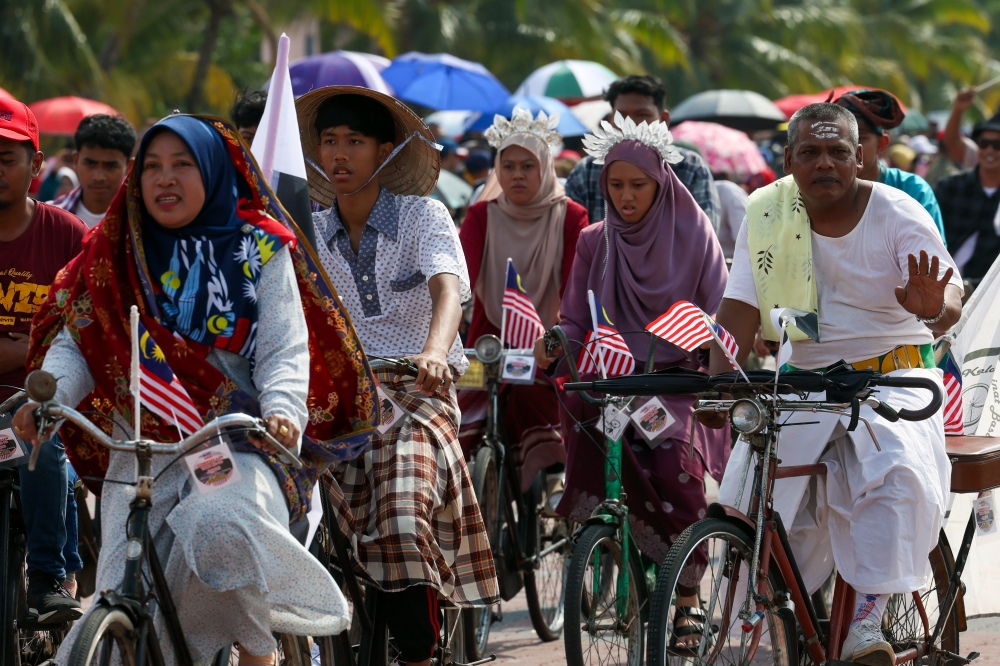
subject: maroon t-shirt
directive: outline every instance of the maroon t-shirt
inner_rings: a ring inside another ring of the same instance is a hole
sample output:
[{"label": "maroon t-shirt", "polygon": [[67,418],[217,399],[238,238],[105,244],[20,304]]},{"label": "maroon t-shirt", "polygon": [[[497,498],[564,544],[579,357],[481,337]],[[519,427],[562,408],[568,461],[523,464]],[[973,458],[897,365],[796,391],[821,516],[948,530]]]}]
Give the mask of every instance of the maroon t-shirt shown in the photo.
[{"label": "maroon t-shirt", "polygon": [[[37,201],[30,225],[21,236],[10,242],[0,241],[0,336],[13,332],[29,334],[34,313],[43,305],[57,273],[80,251],[83,237],[89,228],[77,217],[66,211]],[[0,384],[23,387],[26,376],[26,369],[23,364],[19,369],[0,375]],[[0,387],[0,402],[11,395],[15,391]]]}]

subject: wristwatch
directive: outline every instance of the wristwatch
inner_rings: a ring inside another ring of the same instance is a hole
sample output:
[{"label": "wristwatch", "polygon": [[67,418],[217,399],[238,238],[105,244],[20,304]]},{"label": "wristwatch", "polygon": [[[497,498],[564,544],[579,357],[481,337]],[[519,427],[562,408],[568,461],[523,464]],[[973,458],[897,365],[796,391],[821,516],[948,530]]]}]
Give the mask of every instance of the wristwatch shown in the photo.
[{"label": "wristwatch", "polygon": [[931,318],[927,318],[916,316],[917,320],[922,323],[926,325],[934,324],[941,320],[945,313],[947,307],[947,303],[946,299],[943,299],[941,309],[935,317]]}]

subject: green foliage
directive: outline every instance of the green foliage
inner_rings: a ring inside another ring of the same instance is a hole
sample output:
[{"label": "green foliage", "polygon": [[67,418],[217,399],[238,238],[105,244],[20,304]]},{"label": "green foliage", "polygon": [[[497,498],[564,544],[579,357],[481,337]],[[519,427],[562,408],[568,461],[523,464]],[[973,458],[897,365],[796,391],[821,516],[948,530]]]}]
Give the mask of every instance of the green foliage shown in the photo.
[{"label": "green foliage", "polygon": [[[0,66],[0,85],[26,101],[75,93],[109,102],[138,124],[176,108],[225,114],[237,90],[262,84],[270,73],[270,64],[259,62],[261,42],[274,39],[281,26],[308,15],[322,20],[324,47],[368,50],[392,56],[406,51],[445,52],[483,63],[512,90],[536,68],[563,57],[595,60],[620,73],[653,72],[667,81],[671,104],[705,88],[743,88],[756,90],[772,98],[850,83],[888,88],[908,104],[925,110],[947,108],[957,88],[1000,75],[1000,64],[992,54],[1000,44],[1000,0],[544,0],[157,0],[3,0],[0,4],[0,36],[5,50]],[[980,97],[978,111],[982,116],[1000,103],[999,85]],[[200,71],[205,71],[198,109],[184,108]],[[211,15],[216,17],[217,33],[208,29]]]}]

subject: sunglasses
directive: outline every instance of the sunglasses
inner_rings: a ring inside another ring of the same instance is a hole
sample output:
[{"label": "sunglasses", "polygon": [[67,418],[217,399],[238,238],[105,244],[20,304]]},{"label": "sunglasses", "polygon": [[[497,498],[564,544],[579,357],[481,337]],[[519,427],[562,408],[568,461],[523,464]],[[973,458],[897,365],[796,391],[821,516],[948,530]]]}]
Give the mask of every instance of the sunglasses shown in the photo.
[{"label": "sunglasses", "polygon": [[991,148],[996,151],[1000,151],[1000,139],[995,139],[991,140],[987,139],[979,139],[977,142],[977,146],[981,149]]}]

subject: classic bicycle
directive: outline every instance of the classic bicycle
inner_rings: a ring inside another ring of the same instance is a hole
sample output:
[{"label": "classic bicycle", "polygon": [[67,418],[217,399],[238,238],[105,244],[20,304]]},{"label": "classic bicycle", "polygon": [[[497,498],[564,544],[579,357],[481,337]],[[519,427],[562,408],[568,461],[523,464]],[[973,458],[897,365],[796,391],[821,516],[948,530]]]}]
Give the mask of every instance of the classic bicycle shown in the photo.
[{"label": "classic bicycle", "polygon": [[[851,418],[851,428],[862,422],[878,443],[870,424],[859,413],[864,404],[889,421],[927,419],[941,407],[939,386],[931,379],[880,375],[871,372],[843,369],[822,374],[806,372],[783,372],[776,384],[774,372],[750,372],[748,382],[731,373],[711,378],[698,373],[684,379],[684,387],[662,386],[663,391],[703,393],[697,412],[727,412],[730,424],[749,444],[737,497],[750,492],[749,513],[716,503],[709,508],[708,517],[691,526],[674,543],[659,573],[650,611],[647,662],[651,666],[674,664],[837,663],[853,612],[853,589],[837,576],[831,607],[815,604],[803,584],[780,515],[773,510],[771,501],[775,479],[825,474],[825,464],[779,467],[777,446],[782,429],[794,424],[782,422],[780,416],[803,412],[839,414]],[[883,618],[883,633],[896,652],[896,663],[964,664],[978,656],[974,653],[963,659],[957,654],[959,630],[965,625],[961,610],[961,576],[975,526],[970,522],[957,560],[953,556],[944,534],[929,556],[933,576],[928,588],[908,595],[893,595]],[[920,388],[931,393],[931,401],[923,409],[897,411],[876,397],[878,387]],[[677,585],[683,573],[699,563],[704,572],[700,585],[701,608],[677,607]],[[588,388],[597,391],[616,391],[611,382],[594,382]],[[716,390],[735,395],[734,399],[709,399]],[[808,394],[826,390],[826,400],[811,401]],[[701,628],[691,632],[692,620]]]},{"label": "classic bicycle", "polygon": [[[564,519],[550,516],[544,471],[539,472],[526,494],[521,492],[520,474],[512,457],[507,454],[507,436],[504,428],[501,380],[503,366],[510,351],[503,348],[500,338],[490,333],[479,337],[470,355],[482,366],[482,381],[477,387],[487,391],[485,430],[482,441],[473,454],[471,469],[473,485],[494,554],[502,598],[509,601],[523,586],[533,627],[542,642],[556,641],[562,633],[564,621],[565,573],[573,548],[571,523]],[[480,659],[485,655],[491,626],[500,616],[491,607],[465,610],[466,643],[469,658]]]},{"label": "classic bicycle", "polygon": [[[373,587],[363,585],[351,564],[354,557],[349,539],[342,531],[330,505],[325,487],[320,485],[314,494],[318,493],[323,504],[323,519],[315,540],[315,554],[327,567],[344,592],[352,607],[352,621],[350,629],[336,636],[316,637],[320,666],[388,666],[397,662],[400,654],[385,620],[386,597]],[[478,666],[496,660],[496,655],[470,663],[463,663],[467,657],[466,631],[464,627],[464,611],[446,602],[441,604],[444,618],[434,656],[431,660],[432,666]],[[369,356],[369,364],[373,372],[387,370],[399,377],[416,377],[418,368],[406,358],[386,358]],[[325,474],[320,483],[328,483]]]},{"label": "classic bicycle", "polygon": [[[94,608],[83,618],[78,637],[69,654],[68,666],[117,663],[127,666],[161,666],[164,662],[160,639],[153,625],[153,606],[159,607],[178,663],[184,666],[191,666],[193,661],[179,622],[176,609],[148,527],[155,478],[151,474],[153,454],[180,456],[202,444],[225,435],[251,435],[265,440],[295,466],[302,466],[298,457],[270,435],[264,420],[243,414],[229,414],[218,417],[178,443],[162,443],[141,439],[122,441],[112,439],[82,414],[53,400],[56,392],[56,378],[44,371],[35,371],[29,375],[26,385],[27,396],[40,404],[34,413],[39,433],[56,430],[63,420],[68,420],[109,450],[135,453],[137,462],[135,493],[127,526],[128,541],[124,581],[121,590],[104,590],[94,604]],[[302,638],[281,636],[282,663],[288,666],[306,666],[309,662],[309,654]],[[232,649],[223,649],[216,658],[216,664],[228,663]],[[33,466],[41,446],[33,450],[29,466]],[[151,590],[146,587],[147,573],[152,583]]]}]

